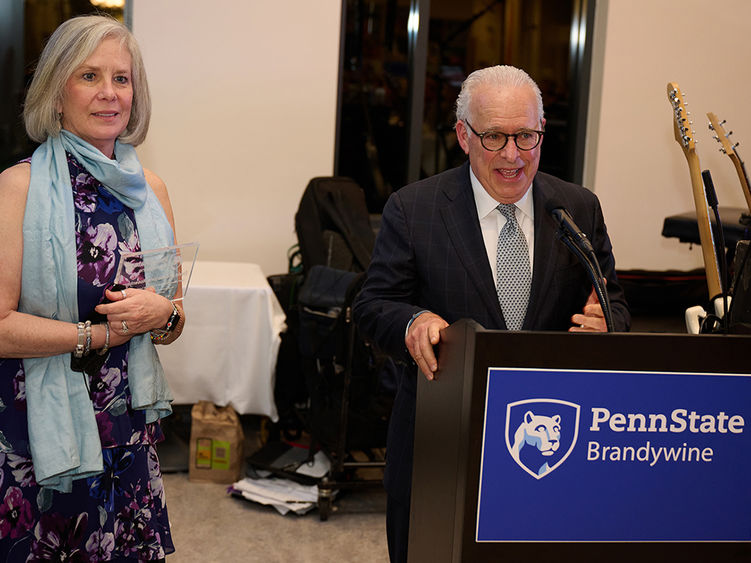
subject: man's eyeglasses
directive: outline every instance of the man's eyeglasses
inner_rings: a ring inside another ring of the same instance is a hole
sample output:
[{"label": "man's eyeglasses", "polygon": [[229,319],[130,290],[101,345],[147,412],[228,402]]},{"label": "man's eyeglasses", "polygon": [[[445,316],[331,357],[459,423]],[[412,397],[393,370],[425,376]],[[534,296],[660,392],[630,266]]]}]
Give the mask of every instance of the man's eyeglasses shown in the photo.
[{"label": "man's eyeglasses", "polygon": [[479,138],[482,145],[486,150],[493,152],[501,150],[506,146],[509,138],[513,138],[516,145],[519,150],[528,151],[537,147],[541,141],[544,131],[530,130],[523,130],[513,134],[508,134],[496,131],[487,131],[479,134],[466,119],[464,121],[471,131]]}]

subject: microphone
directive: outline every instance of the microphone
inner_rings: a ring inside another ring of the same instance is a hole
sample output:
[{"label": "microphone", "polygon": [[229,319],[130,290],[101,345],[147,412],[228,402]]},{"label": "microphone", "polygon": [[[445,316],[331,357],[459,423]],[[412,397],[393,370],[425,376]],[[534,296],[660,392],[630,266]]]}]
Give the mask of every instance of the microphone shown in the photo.
[{"label": "microphone", "polygon": [[578,244],[589,254],[594,254],[594,250],[587,236],[576,224],[565,208],[558,201],[552,200],[546,206],[546,210],[550,213],[556,222],[560,229],[564,230],[577,241]]},{"label": "microphone", "polygon": [[613,332],[614,326],[609,298],[606,290],[604,278],[595,252],[587,236],[576,224],[570,215],[560,202],[551,199],[545,207],[558,226],[557,234],[560,240],[574,253],[585,268],[591,280],[604,314],[608,332]]}]

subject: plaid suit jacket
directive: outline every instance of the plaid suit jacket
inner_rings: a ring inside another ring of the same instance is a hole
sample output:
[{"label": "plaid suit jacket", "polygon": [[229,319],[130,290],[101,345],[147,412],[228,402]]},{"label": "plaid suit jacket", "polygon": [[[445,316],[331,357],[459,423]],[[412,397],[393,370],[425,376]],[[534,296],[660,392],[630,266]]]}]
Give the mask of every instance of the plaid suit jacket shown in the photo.
[{"label": "plaid suit jacket", "polygon": [[[469,162],[459,167],[409,185],[392,194],[384,208],[381,225],[365,283],[354,304],[354,318],[362,334],[381,349],[404,364],[390,423],[385,484],[390,494],[408,500],[411,481],[416,379],[416,369],[407,352],[404,341],[406,325],[415,312],[428,309],[451,323],[463,318],[471,318],[487,329],[506,329],[483,241],[469,176]],[[522,330],[568,330],[572,315],[581,311],[592,289],[586,270],[556,235],[556,225],[544,207],[548,201],[555,200],[564,206],[592,243],[607,283],[616,330],[628,331],[630,317],[621,286],[617,280],[612,249],[597,197],[587,189],[538,172],[533,183],[535,242],[531,294]]]}]

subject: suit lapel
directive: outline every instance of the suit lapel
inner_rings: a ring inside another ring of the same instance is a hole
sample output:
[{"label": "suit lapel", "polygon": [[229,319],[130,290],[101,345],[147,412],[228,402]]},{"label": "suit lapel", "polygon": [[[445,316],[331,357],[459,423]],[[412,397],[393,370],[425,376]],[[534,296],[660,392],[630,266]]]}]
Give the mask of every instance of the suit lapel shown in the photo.
[{"label": "suit lapel", "polygon": [[492,275],[486,254],[469,176],[469,164],[465,163],[459,170],[455,181],[441,186],[448,203],[440,209],[441,215],[449,237],[470,279],[477,289],[478,295],[499,327],[505,326]]},{"label": "suit lapel", "polygon": [[545,180],[538,173],[533,184],[533,202],[535,215],[534,220],[535,236],[534,261],[531,292],[523,329],[530,330],[541,328],[536,325],[536,321],[540,316],[541,308],[555,306],[555,304],[546,300],[546,294],[552,283],[552,277],[557,268],[563,246],[557,239],[555,225],[545,208],[546,203],[552,195],[551,188]]}]

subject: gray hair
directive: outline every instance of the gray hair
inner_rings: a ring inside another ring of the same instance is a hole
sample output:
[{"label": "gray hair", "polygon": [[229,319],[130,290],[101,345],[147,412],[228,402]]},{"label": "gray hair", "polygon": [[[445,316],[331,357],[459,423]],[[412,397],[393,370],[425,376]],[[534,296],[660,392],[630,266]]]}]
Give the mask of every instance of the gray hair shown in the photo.
[{"label": "gray hair", "polygon": [[471,103],[471,98],[474,91],[479,85],[491,85],[498,88],[530,87],[534,93],[537,104],[538,120],[542,120],[544,115],[541,91],[535,82],[524,70],[508,65],[498,65],[473,71],[464,81],[456,102],[456,121],[466,121],[469,117],[469,110]]},{"label": "gray hair", "polygon": [[133,88],[133,99],[129,123],[119,139],[136,146],[144,141],[148,130],[151,113],[151,101],[143,61],[136,40],[126,26],[109,16],[90,15],[72,18],[60,25],[50,37],[40,57],[26,97],[23,113],[25,127],[30,138],[37,142],[43,142],[50,136],[56,136],[60,134],[61,125],[57,109],[62,102],[66,83],[75,70],[96,50],[103,40],[112,38],[119,39],[129,52],[132,60],[131,77]]}]

